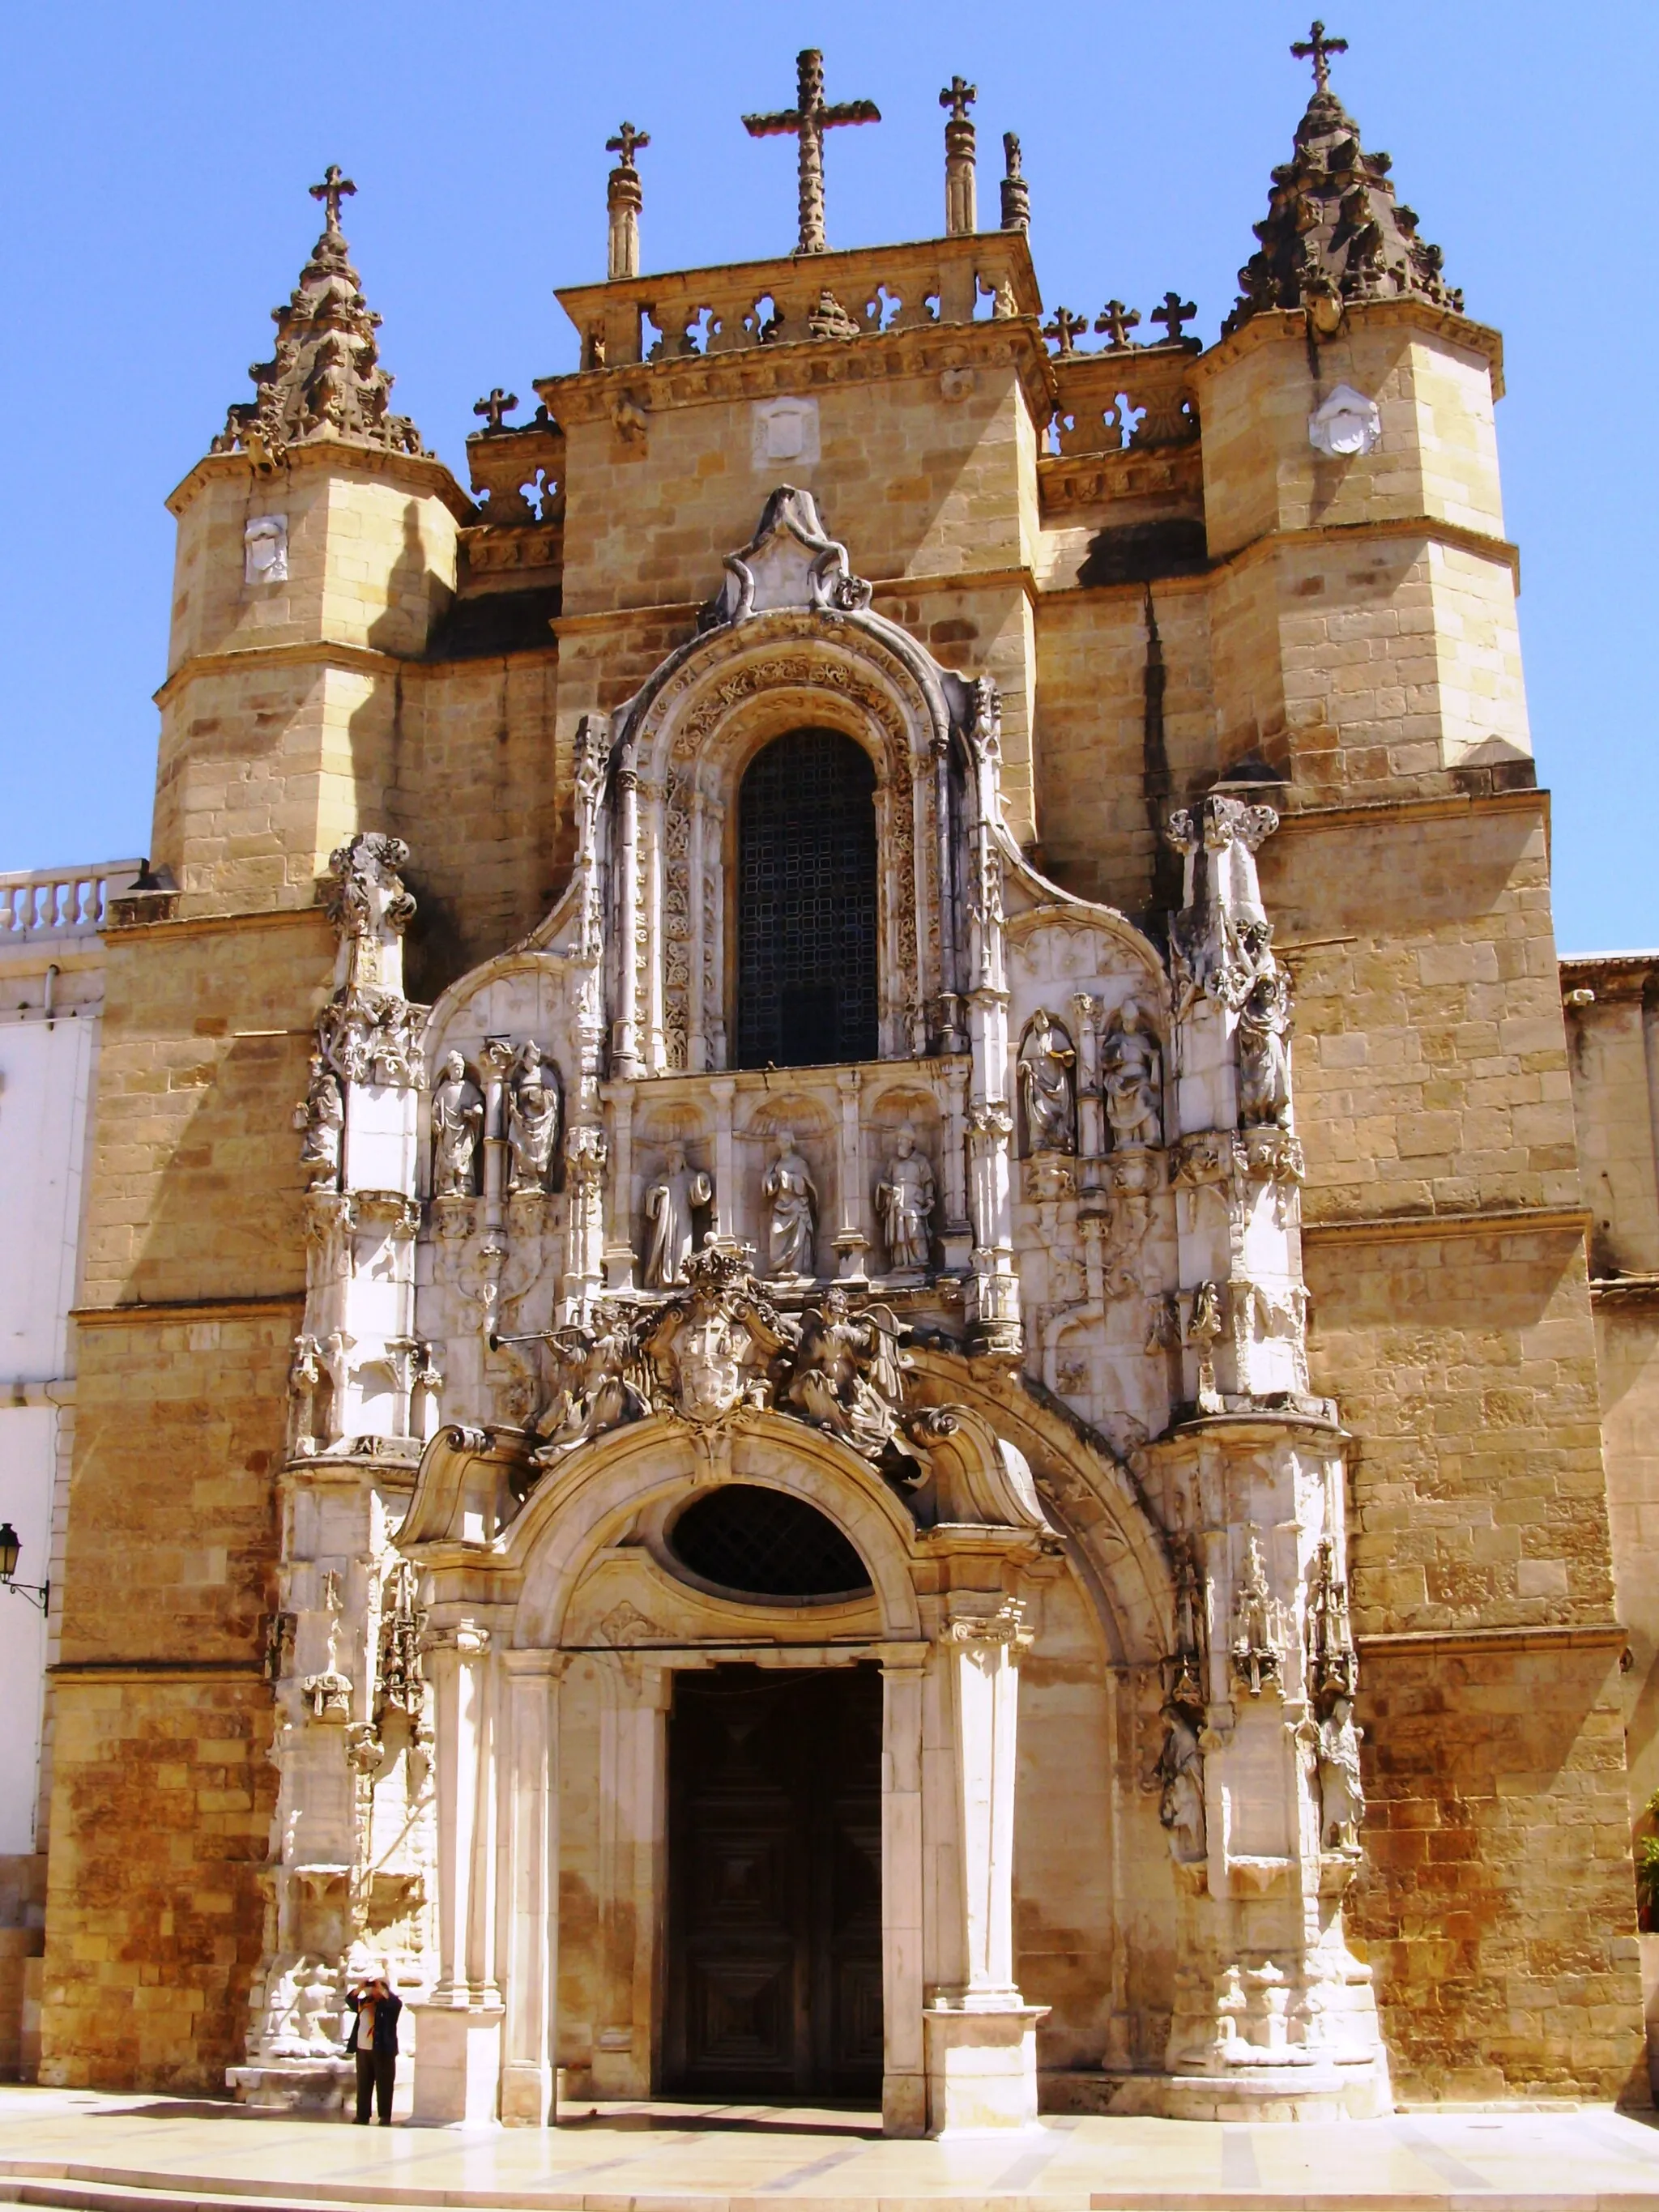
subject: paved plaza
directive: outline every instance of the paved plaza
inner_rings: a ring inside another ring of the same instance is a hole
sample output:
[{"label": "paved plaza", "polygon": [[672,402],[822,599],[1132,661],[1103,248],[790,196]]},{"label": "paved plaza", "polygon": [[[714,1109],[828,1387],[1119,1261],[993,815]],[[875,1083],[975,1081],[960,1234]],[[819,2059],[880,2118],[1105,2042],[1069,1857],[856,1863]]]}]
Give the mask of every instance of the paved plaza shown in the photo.
[{"label": "paved plaza", "polygon": [[9,2087],[0,2090],[0,2202],[78,2208],[336,2204],[545,2208],[545,2212],[724,2212],[763,2199],[836,2208],[994,2205],[1011,2212],[1188,2212],[1254,2203],[1295,2212],[1405,2206],[1421,2212],[1489,2203],[1510,2212],[1659,2212],[1659,2132],[1642,2120],[1601,2108],[1403,2112],[1377,2122],[1246,2126],[1139,2118],[1058,2117],[1024,2131],[938,2142],[882,2140],[873,2112],[705,2104],[575,2106],[557,2130],[356,2129],[330,2122],[268,2118],[208,2102]]}]

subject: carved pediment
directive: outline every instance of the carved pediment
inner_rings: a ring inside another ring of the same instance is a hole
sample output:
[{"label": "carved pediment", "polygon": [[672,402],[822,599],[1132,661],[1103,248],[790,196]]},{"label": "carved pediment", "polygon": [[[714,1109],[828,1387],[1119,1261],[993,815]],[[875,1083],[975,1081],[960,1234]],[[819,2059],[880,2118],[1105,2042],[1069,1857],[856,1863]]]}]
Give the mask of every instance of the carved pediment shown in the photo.
[{"label": "carved pediment", "polygon": [[785,484],[769,495],[756,535],[746,546],[726,557],[726,576],[718,592],[700,611],[698,629],[706,631],[778,609],[848,612],[868,608],[872,586],[852,574],[846,547],[826,534],[811,493]]}]

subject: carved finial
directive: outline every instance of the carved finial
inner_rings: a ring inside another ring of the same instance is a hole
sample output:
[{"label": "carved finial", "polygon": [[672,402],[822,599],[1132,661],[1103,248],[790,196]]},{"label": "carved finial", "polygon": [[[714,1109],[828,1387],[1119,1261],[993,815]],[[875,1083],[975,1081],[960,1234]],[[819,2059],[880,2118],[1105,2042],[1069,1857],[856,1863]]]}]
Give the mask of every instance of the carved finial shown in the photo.
[{"label": "carved finial", "polygon": [[1138,311],[1127,308],[1121,300],[1114,298],[1106,303],[1093,326],[1096,334],[1109,336],[1109,350],[1127,349],[1132,344],[1127,332],[1139,325],[1141,319]]},{"label": "carved finial", "polygon": [[1030,185],[1023,175],[1021,142],[1017,133],[1008,132],[1003,136],[1006,173],[1000,186],[1002,229],[1029,231],[1030,213]]},{"label": "carved finial", "polygon": [[969,84],[958,74],[954,74],[951,84],[939,94],[939,105],[951,110],[951,120],[957,122],[968,121],[967,109],[978,100],[976,88]]},{"label": "carved finial", "polygon": [[1292,42],[1289,51],[1297,59],[1311,59],[1316,94],[1328,91],[1330,74],[1328,57],[1347,52],[1348,41],[1340,38],[1326,38],[1324,22],[1316,20],[1312,22],[1309,40]]},{"label": "carved finial", "polygon": [[1043,331],[1043,337],[1055,341],[1059,356],[1065,357],[1075,352],[1074,337],[1087,329],[1087,318],[1076,315],[1063,305],[1056,307],[1053,317]]},{"label": "carved finial", "polygon": [[643,201],[642,183],[634,159],[635,153],[651,143],[648,134],[637,131],[630,121],[624,120],[618,133],[606,141],[606,149],[619,155],[618,164],[609,174],[607,191],[608,235],[607,278],[611,282],[631,277],[639,274],[639,220]]},{"label": "carved finial", "polygon": [[310,196],[325,204],[325,233],[337,235],[341,234],[340,204],[343,198],[355,196],[356,189],[355,183],[346,178],[337,164],[331,164],[325,171],[323,180],[309,188]]},{"label": "carved finial", "polygon": [[823,100],[823,52],[817,49],[806,49],[798,55],[798,101],[795,109],[743,117],[744,126],[751,137],[794,134],[799,139],[799,238],[795,252],[802,255],[826,252],[822,134],[830,127],[881,121],[880,111],[873,102],[864,99],[830,106]]},{"label": "carved finial", "polygon": [[946,234],[952,236],[973,234],[977,229],[975,151],[976,129],[968,116],[968,106],[977,99],[976,88],[957,74],[939,95],[940,105],[951,111],[945,125],[945,164]]},{"label": "carved finial", "polygon": [[1182,343],[1182,324],[1196,317],[1198,311],[1194,303],[1182,301],[1178,291],[1167,291],[1163,302],[1151,312],[1151,319],[1165,326],[1166,338],[1159,343],[1176,344]]},{"label": "carved finial", "polygon": [[398,453],[422,454],[422,443],[410,419],[389,410],[392,377],[380,366],[374,333],[381,319],[368,308],[339,222],[340,202],[357,188],[332,164],[321,181],[308,191],[325,205],[325,226],[288,302],[272,312],[278,330],[274,356],[248,371],[257,390],[253,402],[233,405],[211,449],[216,453],[241,452],[263,474],[281,465],[289,447],[321,440]]},{"label": "carved finial", "polygon": [[648,134],[636,130],[630,121],[623,120],[617,135],[606,141],[606,150],[619,154],[621,167],[631,169],[635,166],[634,157],[636,151],[649,146],[651,141]]},{"label": "carved finial", "polygon": [[485,398],[476,402],[472,411],[477,416],[486,418],[486,434],[498,434],[507,427],[503,421],[504,414],[516,410],[520,403],[516,395],[504,392],[501,386],[495,386]]}]

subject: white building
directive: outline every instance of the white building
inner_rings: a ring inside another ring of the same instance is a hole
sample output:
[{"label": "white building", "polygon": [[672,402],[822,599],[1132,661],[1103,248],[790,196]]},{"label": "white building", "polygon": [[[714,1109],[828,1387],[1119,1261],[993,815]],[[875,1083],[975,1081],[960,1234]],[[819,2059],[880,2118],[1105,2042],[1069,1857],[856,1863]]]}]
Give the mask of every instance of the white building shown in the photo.
[{"label": "white building", "polygon": [[52,1731],[46,1687],[58,1641],[58,1604],[40,1605],[41,1590],[60,1586],[74,1407],[74,1328],[83,1180],[104,992],[104,949],[100,933],[107,898],[129,885],[143,864],[131,860],[0,876],[0,1522],[15,1531],[20,1550],[12,1588],[0,1595],[0,2079],[30,2068],[38,2033],[38,1960],[44,1944],[45,1870]]}]

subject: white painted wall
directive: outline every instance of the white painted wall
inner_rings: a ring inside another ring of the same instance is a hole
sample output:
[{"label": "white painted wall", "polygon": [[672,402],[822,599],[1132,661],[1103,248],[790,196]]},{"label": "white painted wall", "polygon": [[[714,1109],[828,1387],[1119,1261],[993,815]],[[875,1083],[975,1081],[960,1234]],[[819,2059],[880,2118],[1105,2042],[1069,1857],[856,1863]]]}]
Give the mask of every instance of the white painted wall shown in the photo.
[{"label": "white painted wall", "polygon": [[[74,1391],[73,1308],[103,993],[103,947],[97,931],[109,882],[122,889],[134,870],[131,862],[110,869],[0,878],[0,1520],[9,1520],[21,1541],[17,1581],[30,1585],[61,1581]],[[46,1668],[56,1654],[57,1607],[48,1619],[20,1591],[0,1592],[0,1858],[46,1849],[41,1791]]]}]

